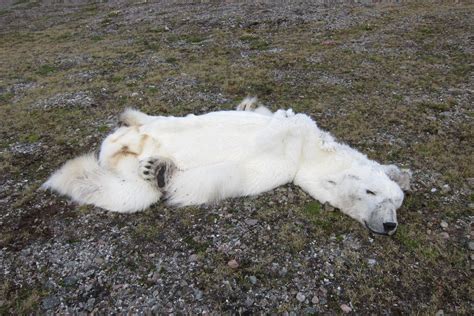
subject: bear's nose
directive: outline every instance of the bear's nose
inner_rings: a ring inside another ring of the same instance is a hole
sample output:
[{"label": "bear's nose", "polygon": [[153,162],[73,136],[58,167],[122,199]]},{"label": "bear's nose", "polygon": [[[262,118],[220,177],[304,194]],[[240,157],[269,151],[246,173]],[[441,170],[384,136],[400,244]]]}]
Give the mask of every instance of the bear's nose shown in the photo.
[{"label": "bear's nose", "polygon": [[397,223],[391,222],[387,222],[383,223],[384,230],[387,234],[391,234],[392,233],[396,230],[397,226]]}]

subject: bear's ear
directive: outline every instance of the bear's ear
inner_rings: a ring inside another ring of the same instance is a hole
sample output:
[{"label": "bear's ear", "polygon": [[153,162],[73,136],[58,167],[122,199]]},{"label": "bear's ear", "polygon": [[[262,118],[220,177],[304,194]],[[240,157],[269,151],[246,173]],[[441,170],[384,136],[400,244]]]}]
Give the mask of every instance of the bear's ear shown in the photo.
[{"label": "bear's ear", "polygon": [[408,169],[401,169],[394,165],[382,165],[383,169],[386,174],[390,179],[398,184],[402,190],[406,191],[410,190],[410,181],[412,174],[412,172]]}]

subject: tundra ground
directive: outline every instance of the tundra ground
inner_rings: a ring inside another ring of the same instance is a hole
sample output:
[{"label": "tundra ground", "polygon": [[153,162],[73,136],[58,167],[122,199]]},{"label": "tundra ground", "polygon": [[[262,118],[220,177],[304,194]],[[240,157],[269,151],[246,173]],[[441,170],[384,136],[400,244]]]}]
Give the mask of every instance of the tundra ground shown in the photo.
[{"label": "tundra ground", "polygon": [[[474,6],[460,1],[454,5],[404,1],[402,5],[326,4],[322,1],[282,4],[184,4],[136,2],[136,4],[71,2],[52,6],[32,1],[5,1],[0,10],[0,313],[47,313],[145,311],[182,313],[265,312],[389,314],[410,313],[433,314],[440,310],[450,314],[472,314],[474,251],[473,210],[474,206],[473,133],[473,44]],[[376,160],[413,169],[413,187],[398,214],[400,227],[395,237],[374,236],[354,220],[316,202],[291,184],[255,198],[239,198],[208,206],[174,209],[158,205],[142,213],[130,215],[115,214],[91,207],[79,207],[54,194],[37,191],[42,182],[67,159],[96,149],[105,135],[116,127],[118,114],[128,105],[152,114],[179,115],[232,108],[246,95],[258,95],[263,103],[274,110],[289,107],[312,116],[322,128]]]}]

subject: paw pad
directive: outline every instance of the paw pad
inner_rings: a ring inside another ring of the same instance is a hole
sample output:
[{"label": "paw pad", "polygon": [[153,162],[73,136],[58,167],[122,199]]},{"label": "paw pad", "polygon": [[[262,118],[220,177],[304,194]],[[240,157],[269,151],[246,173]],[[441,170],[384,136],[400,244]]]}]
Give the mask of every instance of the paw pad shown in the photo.
[{"label": "paw pad", "polygon": [[172,160],[167,158],[159,157],[153,157],[140,161],[139,172],[141,176],[144,180],[148,181],[158,186],[158,188],[163,189],[165,188],[171,177],[176,169],[176,167]]}]

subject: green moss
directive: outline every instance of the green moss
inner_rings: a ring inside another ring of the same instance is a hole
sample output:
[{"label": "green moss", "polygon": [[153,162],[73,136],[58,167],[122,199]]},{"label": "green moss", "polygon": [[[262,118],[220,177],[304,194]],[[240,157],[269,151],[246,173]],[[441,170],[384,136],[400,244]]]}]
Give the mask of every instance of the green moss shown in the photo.
[{"label": "green moss", "polygon": [[14,96],[14,94],[10,92],[7,92],[0,95],[0,105],[3,104],[7,104]]},{"label": "green moss", "polygon": [[57,70],[55,66],[48,64],[42,64],[36,71],[36,72],[38,75],[45,76],[49,75],[53,73]]},{"label": "green moss", "polygon": [[310,216],[316,216],[320,215],[321,211],[321,204],[318,202],[314,201],[307,204],[304,208],[304,212]]},{"label": "green moss", "polygon": [[245,33],[239,37],[240,40],[248,44],[250,49],[255,50],[265,50],[269,48],[269,44],[267,40],[262,39],[262,38],[255,34],[247,33]]},{"label": "green moss", "polygon": [[420,103],[419,102],[418,106],[423,109],[429,109],[441,112],[450,110],[454,104],[450,102],[439,103],[433,102],[425,101]]},{"label": "green moss", "polygon": [[405,225],[399,225],[399,226],[395,235],[395,239],[401,243],[404,247],[410,251],[413,251],[420,247],[420,242],[417,238],[415,233],[414,235],[413,232],[409,230],[409,227]]}]

